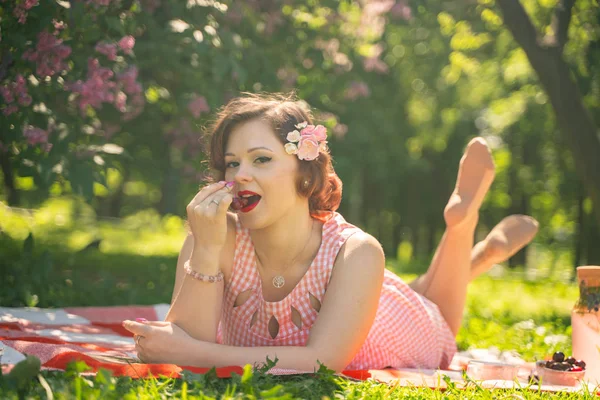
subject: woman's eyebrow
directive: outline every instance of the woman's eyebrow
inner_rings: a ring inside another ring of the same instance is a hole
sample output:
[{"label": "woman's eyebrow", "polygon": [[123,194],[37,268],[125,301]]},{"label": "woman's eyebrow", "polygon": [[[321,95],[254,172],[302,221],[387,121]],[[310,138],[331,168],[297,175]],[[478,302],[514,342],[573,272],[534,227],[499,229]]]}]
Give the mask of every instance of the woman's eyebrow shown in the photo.
[{"label": "woman's eyebrow", "polygon": [[[273,152],[272,150],[266,147],[260,146],[261,147],[256,147],[248,149],[247,152],[248,153],[259,150],[266,150],[272,152]],[[223,155],[225,156],[235,156],[235,154],[233,153],[228,152]]]}]

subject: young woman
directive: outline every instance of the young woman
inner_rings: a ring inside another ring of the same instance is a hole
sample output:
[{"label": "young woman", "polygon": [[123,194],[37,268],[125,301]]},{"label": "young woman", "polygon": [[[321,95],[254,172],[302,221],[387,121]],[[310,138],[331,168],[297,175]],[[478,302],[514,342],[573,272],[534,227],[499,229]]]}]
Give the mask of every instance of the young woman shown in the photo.
[{"label": "young woman", "polygon": [[494,177],[494,163],[484,139],[475,138],[468,145],[460,163],[456,186],[444,211],[447,226],[428,272],[409,285],[385,268],[384,254],[377,240],[346,221],[336,210],[340,204],[342,184],[333,169],[323,126],[313,124],[311,116],[302,103],[281,95],[248,95],[233,100],[222,109],[211,130],[210,163],[221,181],[203,187],[186,208],[190,230],[179,255],[173,299],[166,321],[125,321],[124,326],[134,334],[139,358],[145,362],[213,367],[262,363],[268,358],[278,359],[277,368],[312,371],[322,363],[334,370],[414,367],[435,368],[448,366],[456,350],[455,337],[461,324],[468,283],[473,278],[513,254],[531,240],[537,231],[537,221],[525,216],[511,216],[502,221],[485,240],[473,247],[478,211]]}]

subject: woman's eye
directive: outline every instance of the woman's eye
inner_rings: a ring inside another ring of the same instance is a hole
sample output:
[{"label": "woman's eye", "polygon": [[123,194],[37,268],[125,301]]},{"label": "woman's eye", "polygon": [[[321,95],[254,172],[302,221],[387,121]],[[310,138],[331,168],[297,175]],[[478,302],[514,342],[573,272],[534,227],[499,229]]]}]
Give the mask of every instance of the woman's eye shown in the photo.
[{"label": "woman's eye", "polygon": [[226,163],[226,168],[234,168],[238,166],[240,164],[237,162],[231,161],[233,162]]},{"label": "woman's eye", "polygon": [[260,164],[268,162],[272,159],[269,157],[259,157],[255,160],[257,161],[255,162],[262,163]]}]

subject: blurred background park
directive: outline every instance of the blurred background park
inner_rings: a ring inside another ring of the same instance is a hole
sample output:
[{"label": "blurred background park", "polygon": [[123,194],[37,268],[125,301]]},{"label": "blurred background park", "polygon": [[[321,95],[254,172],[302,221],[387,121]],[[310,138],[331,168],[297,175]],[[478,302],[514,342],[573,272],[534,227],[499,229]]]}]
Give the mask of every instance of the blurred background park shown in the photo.
[{"label": "blurred background park", "polygon": [[505,216],[516,213],[532,215],[541,225],[534,243],[491,274],[508,274],[538,294],[534,283],[546,280],[552,288],[547,298],[567,292],[559,314],[567,326],[568,306],[575,301],[574,267],[600,263],[600,11],[597,0],[470,0],[466,1],[392,0],[249,0],[245,1],[181,0],[19,0],[0,2],[0,274],[0,306],[55,306],[170,302],[177,253],[184,238],[185,207],[208,174],[202,132],[218,108],[239,92],[295,92],[313,108],[317,121],[327,126],[335,167],[345,185],[340,213],[381,240],[391,269],[403,274],[415,274],[426,268],[444,228],[442,210],[454,186],[459,158],[470,137],[484,136],[492,148],[498,176],[481,210],[479,240]]}]

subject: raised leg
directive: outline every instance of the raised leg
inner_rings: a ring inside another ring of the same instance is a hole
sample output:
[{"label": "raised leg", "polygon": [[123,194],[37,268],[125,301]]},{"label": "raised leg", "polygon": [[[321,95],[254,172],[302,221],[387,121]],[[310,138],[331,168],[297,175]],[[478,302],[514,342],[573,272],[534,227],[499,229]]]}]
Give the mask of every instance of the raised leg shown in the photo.
[{"label": "raised leg", "polygon": [[[538,223],[534,218],[523,215],[512,215],[503,219],[500,223],[495,226],[485,239],[477,243],[471,251],[471,280],[473,280],[483,273],[487,271],[495,264],[503,262],[508,259],[532,240],[538,231]],[[423,294],[428,286],[432,275],[436,273],[433,268],[429,268],[428,272],[416,278],[409,286],[418,293]]]},{"label": "raised leg", "polygon": [[489,148],[482,138],[476,138],[470,141],[460,162],[456,185],[444,212],[444,216],[447,227],[431,263],[427,286],[422,294],[437,305],[453,333],[456,335],[461,325],[468,284],[471,278],[471,252],[474,240],[474,233],[478,218],[479,208],[494,178],[495,168]]},{"label": "raised leg", "polygon": [[500,223],[496,225],[483,241],[476,244],[471,253],[471,279],[473,279],[490,269],[493,265],[504,261],[511,257],[531,241],[537,233],[539,225],[537,221],[533,218],[525,215],[512,215],[503,219]]}]

